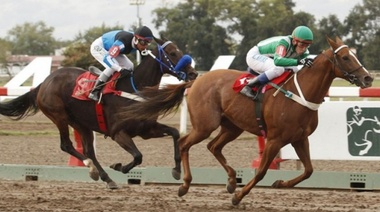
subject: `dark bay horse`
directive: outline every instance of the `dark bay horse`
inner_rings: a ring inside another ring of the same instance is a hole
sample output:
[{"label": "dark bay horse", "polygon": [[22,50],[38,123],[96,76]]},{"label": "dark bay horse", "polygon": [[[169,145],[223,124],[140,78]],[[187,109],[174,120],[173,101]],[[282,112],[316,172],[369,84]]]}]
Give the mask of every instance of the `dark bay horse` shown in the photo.
[{"label": "dark bay horse", "polygon": [[[265,175],[271,163],[281,148],[288,144],[293,146],[305,169],[301,175],[288,181],[278,180],[274,182],[273,187],[280,188],[286,188],[293,187],[311,176],[313,169],[310,157],[308,136],[313,133],[318,124],[318,107],[323,101],[335,77],[342,78],[362,88],[371,87],[373,79],[369,73],[345,44],[337,37],[335,41],[327,37],[330,47],[315,58],[312,68],[304,67],[296,74],[289,76],[289,80],[283,84],[280,93],[275,89],[271,89],[264,93],[262,104],[262,117],[265,121],[267,141],[259,168],[256,170],[256,174],[252,180],[233,196],[232,203],[236,206]],[[194,145],[208,138],[212,132],[220,127],[219,133],[207,145],[209,150],[221,164],[228,174],[227,190],[231,193],[235,191],[237,184],[235,170],[229,166],[226,159],[222,153],[224,146],[235,139],[245,131],[261,136],[262,130],[256,120],[255,103],[250,99],[236,92],[232,88],[236,78],[242,75],[242,71],[232,70],[215,70],[198,77],[195,81],[174,85],[169,85],[158,92],[147,87],[142,93],[157,94],[146,102],[138,103],[122,112],[134,118],[143,119],[155,118],[157,113],[165,115],[181,104],[185,89],[190,88],[187,98],[188,109],[193,129],[186,135],[180,138],[179,143],[184,174],[183,178],[184,182],[179,188],[178,195],[183,197],[188,191],[192,178],[189,161],[189,149]]]},{"label": "dark bay horse", "polygon": [[[163,74],[167,73],[186,81],[193,80],[197,77],[197,73],[191,65],[191,57],[183,53],[174,43],[165,39],[154,38],[158,47],[150,51],[145,51],[146,55],[141,62],[135,69],[132,77],[121,77],[109,83],[116,83],[115,90],[130,95],[134,98],[126,98],[110,94],[102,96],[102,108],[103,126],[98,120],[100,114],[96,112],[100,105],[93,101],[84,101],[72,97],[73,90],[76,85],[76,79],[87,71],[77,68],[62,68],[50,74],[39,86],[27,93],[12,100],[0,103],[0,114],[19,121],[24,117],[33,115],[40,110],[57,126],[60,134],[60,146],[62,150],[79,159],[90,169],[90,177],[95,180],[101,179],[107,183],[107,187],[113,189],[118,187],[101,166],[96,158],[93,145],[94,136],[92,131],[96,131],[112,138],[125,150],[133,156],[133,161],[124,166],[120,163],[115,163],[110,167],[123,173],[128,173],[134,167],[142,163],[142,155],[132,140],[136,135],[145,139],[156,138],[171,135],[174,143],[174,152],[175,166],[172,173],[174,178],[180,179],[180,158],[178,146],[179,133],[177,129],[158,123],[155,119],[144,121],[130,120],[122,122],[125,118],[118,113],[123,107],[134,104],[139,97],[139,91],[146,86],[153,86],[159,84]],[[80,135],[83,145],[84,154],[79,153],[73,146],[69,136],[69,126],[73,127]],[[183,58],[190,59],[190,63],[184,63]],[[177,67],[179,63],[183,67]]]}]

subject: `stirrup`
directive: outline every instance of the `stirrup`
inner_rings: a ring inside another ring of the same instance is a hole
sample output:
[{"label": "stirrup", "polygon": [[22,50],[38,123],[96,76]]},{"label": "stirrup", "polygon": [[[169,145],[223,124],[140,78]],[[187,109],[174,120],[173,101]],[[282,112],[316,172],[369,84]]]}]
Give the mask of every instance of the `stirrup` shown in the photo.
[{"label": "stirrup", "polygon": [[240,92],[242,94],[250,98],[255,99],[256,99],[257,95],[257,93],[255,94],[249,86],[246,86],[242,88]]},{"label": "stirrup", "polygon": [[93,92],[91,92],[88,97],[88,98],[93,100],[97,102],[99,101],[99,92],[91,93]]}]

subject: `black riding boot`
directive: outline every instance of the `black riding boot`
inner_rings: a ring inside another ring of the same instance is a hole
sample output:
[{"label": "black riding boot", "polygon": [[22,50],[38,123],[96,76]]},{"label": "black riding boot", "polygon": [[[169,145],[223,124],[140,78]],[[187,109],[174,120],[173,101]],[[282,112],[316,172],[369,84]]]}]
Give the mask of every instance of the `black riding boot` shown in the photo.
[{"label": "black riding boot", "polygon": [[240,92],[241,94],[246,95],[246,96],[254,99],[256,96],[252,90],[252,88],[256,85],[260,85],[261,83],[258,78],[260,77],[255,77],[255,78],[249,81],[247,85],[242,88]]},{"label": "black riding boot", "polygon": [[98,77],[97,81],[96,81],[94,86],[88,97],[89,98],[95,101],[99,101],[99,94],[103,87],[104,87],[105,83],[106,82],[101,81]]}]

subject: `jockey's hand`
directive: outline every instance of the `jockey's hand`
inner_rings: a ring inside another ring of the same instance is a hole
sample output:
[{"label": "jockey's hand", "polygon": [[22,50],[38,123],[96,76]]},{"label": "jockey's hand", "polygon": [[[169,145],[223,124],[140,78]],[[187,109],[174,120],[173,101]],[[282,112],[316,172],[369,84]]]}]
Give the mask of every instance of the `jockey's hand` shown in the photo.
[{"label": "jockey's hand", "polygon": [[303,65],[309,67],[311,67],[313,64],[313,59],[311,58],[304,58],[299,60],[298,61],[298,65]]},{"label": "jockey's hand", "polygon": [[124,77],[131,77],[133,75],[133,71],[131,70],[129,70],[124,68],[120,70],[121,76]]}]

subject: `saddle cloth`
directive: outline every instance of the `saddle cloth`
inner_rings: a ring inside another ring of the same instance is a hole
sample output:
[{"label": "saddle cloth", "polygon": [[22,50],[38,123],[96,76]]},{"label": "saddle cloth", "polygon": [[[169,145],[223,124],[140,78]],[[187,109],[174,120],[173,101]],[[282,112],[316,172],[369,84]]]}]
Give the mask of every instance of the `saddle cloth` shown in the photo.
[{"label": "saddle cloth", "polygon": [[[250,73],[243,73],[236,79],[233,85],[233,90],[237,93],[239,93],[242,88],[247,84],[249,80],[255,78],[256,76]],[[292,71],[285,71],[282,75],[270,81],[275,84],[279,84],[285,81],[291,72]],[[268,90],[274,87],[269,84],[267,84],[263,87],[262,91],[263,93]],[[256,93],[258,88],[255,86],[251,89]]]},{"label": "saddle cloth", "polygon": [[[92,101],[92,100],[88,98],[88,96],[92,89],[98,76],[95,75],[90,72],[87,71],[77,77],[76,82],[76,84],[73,90],[72,97],[81,100],[88,101]],[[102,95],[111,93],[115,94],[119,92],[115,90],[117,79],[120,75],[120,73],[119,72],[115,72],[111,77],[110,81],[104,87],[102,91]]]}]

